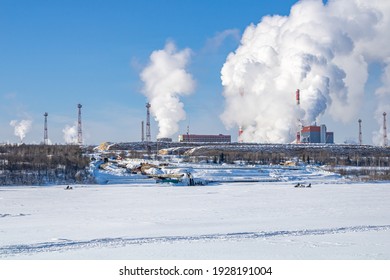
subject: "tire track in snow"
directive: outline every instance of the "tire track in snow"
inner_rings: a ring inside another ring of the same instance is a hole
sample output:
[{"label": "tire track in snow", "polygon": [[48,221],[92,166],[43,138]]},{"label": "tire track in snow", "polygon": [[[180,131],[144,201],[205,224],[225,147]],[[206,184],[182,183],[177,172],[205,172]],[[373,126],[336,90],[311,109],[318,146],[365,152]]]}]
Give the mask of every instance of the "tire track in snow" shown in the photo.
[{"label": "tire track in snow", "polygon": [[7,214],[0,214],[0,218],[11,217],[21,217],[31,215],[29,214],[22,214],[24,213],[16,214],[9,214],[5,213]]},{"label": "tire track in snow", "polygon": [[300,236],[317,235],[340,234],[352,232],[381,231],[390,230],[390,225],[384,225],[380,226],[361,226],[345,227],[321,229],[310,229],[290,231],[248,232],[243,232],[219,234],[211,234],[188,236],[175,236],[147,237],[133,238],[129,237],[107,238],[103,238],[81,241],[65,240],[54,242],[48,242],[32,244],[9,245],[0,247],[0,258],[4,258],[11,255],[26,254],[70,250],[99,247],[117,247],[129,245],[136,245],[158,243],[189,242],[194,241],[232,240],[256,239],[263,238]]}]

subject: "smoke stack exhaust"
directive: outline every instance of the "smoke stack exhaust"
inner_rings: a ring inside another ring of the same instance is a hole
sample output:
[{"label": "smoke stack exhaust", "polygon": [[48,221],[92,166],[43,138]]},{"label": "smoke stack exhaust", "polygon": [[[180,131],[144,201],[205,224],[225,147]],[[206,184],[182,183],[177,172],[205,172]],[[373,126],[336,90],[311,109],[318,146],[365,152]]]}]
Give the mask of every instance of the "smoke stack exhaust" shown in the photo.
[{"label": "smoke stack exhaust", "polygon": [[[281,143],[291,143],[296,137],[296,131],[288,128],[295,127],[297,118],[306,124],[312,124],[325,114],[335,121],[339,121],[346,125],[356,121],[358,115],[367,98],[364,92],[371,73],[370,66],[378,63],[382,71],[382,84],[375,88],[378,97],[376,102],[379,132],[375,134],[375,141],[379,146],[383,143],[382,119],[381,115],[389,105],[390,71],[390,49],[386,47],[388,43],[388,31],[390,27],[390,8],[389,1],[368,1],[354,0],[332,1],[306,1],[298,1],[292,6],[288,15],[264,15],[258,24],[251,23],[244,31],[237,49],[228,54],[221,71],[221,82],[223,87],[224,109],[221,118],[227,130],[242,125],[246,128],[242,138],[246,142]],[[300,103],[300,89],[304,94],[304,102]],[[243,99],[240,89],[245,87],[245,94]],[[349,12],[349,17],[345,17],[345,11]]]},{"label": "smoke stack exhaust", "polygon": [[192,51],[189,49],[178,51],[174,43],[168,42],[162,50],[153,51],[150,57],[150,62],[141,73],[140,77],[144,84],[142,91],[150,103],[151,107],[150,113],[152,114],[158,125],[158,131],[157,138],[169,138],[179,130],[179,122],[186,119],[186,114],[184,110],[184,104],[180,101],[181,96],[189,95],[194,91],[195,83],[191,75],[187,70],[187,66],[189,62]]},{"label": "smoke stack exhaust", "polygon": [[15,120],[10,121],[10,125],[14,127],[14,134],[19,137],[20,141],[20,143],[23,143],[23,141],[27,134],[31,128],[32,122],[31,120],[23,120],[19,121]]}]

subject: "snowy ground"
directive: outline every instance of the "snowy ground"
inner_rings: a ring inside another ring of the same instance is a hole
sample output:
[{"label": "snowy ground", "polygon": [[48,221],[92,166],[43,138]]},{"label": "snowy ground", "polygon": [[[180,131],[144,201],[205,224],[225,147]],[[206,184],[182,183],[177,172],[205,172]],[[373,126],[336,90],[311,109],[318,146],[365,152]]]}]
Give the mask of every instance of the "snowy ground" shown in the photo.
[{"label": "snowy ground", "polygon": [[[185,174],[190,171],[194,178],[208,182],[216,182],[220,183],[229,182],[296,182],[304,183],[309,182],[314,183],[318,182],[335,183],[340,183],[345,181],[340,175],[327,171],[317,166],[308,165],[292,166],[270,165],[251,165],[229,164],[193,164],[191,163],[169,162],[167,166],[163,166],[159,169],[153,168],[146,171],[150,174]],[[125,160],[110,162],[102,168],[98,168],[99,162],[91,165],[91,171],[99,184],[132,184],[153,183],[156,181],[140,174],[131,174],[125,166],[131,167],[139,165],[141,161],[130,161]],[[160,162],[150,162],[158,166]]]},{"label": "snowy ground", "polygon": [[[205,186],[176,186],[145,183],[74,186],[72,190],[64,190],[64,186],[40,187],[0,187],[0,259],[365,259],[390,259],[390,185],[377,183],[357,184],[342,183],[342,179],[336,180],[330,175],[316,171],[306,176],[301,175],[306,171],[300,170],[298,175],[287,180],[275,182],[229,183],[212,184]],[[312,188],[293,188],[293,181],[302,178],[313,183]]]}]

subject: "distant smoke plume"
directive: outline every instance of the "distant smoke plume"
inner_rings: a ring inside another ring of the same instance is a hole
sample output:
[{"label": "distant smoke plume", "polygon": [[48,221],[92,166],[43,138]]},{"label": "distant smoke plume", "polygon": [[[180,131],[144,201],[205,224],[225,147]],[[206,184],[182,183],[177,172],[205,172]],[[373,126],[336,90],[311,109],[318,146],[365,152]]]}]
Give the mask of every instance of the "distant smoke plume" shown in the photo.
[{"label": "distant smoke plume", "polygon": [[23,142],[24,138],[25,138],[27,133],[29,132],[31,128],[32,122],[31,120],[23,120],[19,121],[15,120],[12,120],[10,123],[11,126],[14,127],[14,134],[20,138],[20,142]]},{"label": "distant smoke plume", "polygon": [[234,41],[239,42],[240,38],[240,33],[239,29],[228,29],[221,32],[219,32],[213,37],[207,40],[206,43],[205,47],[205,51],[217,51],[224,42],[226,40],[229,38],[233,39]]},{"label": "distant smoke plume", "polygon": [[387,67],[383,70],[382,79],[382,86],[376,90],[376,94],[378,101],[378,105],[375,114],[375,118],[380,126],[379,130],[373,133],[372,140],[374,144],[379,145],[384,145],[384,137],[383,116],[383,112],[387,112],[387,139],[390,139],[390,128],[388,127],[390,115],[390,56],[385,62]]},{"label": "distant smoke plume", "polygon": [[168,42],[163,50],[158,50],[153,52],[150,57],[150,63],[142,72],[140,76],[144,84],[143,92],[151,104],[151,112],[158,123],[159,129],[158,137],[169,137],[178,131],[178,122],[185,119],[186,115],[183,108],[183,104],[179,99],[181,95],[189,95],[194,89],[195,83],[191,75],[185,69],[189,61],[191,53],[191,49],[185,49],[181,51],[177,51],[174,43]]},{"label": "distant smoke plume", "polygon": [[[225,109],[220,118],[228,128],[243,126],[244,130],[242,137],[245,142],[289,142],[293,140],[300,124],[309,125],[317,121],[325,113],[344,123],[355,122],[364,96],[364,87],[367,81],[369,64],[379,62],[384,64],[383,87],[377,91],[379,104],[390,96],[390,37],[387,33],[390,29],[390,1],[372,0],[368,1],[354,0],[329,0],[325,6],[321,0],[302,0],[293,6],[289,16],[265,16],[258,25],[248,25],[241,39],[241,44],[234,53],[230,53],[221,71],[222,84],[224,88]],[[295,95],[296,88],[301,90],[301,104],[296,106]]]},{"label": "distant smoke plume", "polygon": [[66,126],[63,130],[65,143],[70,144],[76,144],[77,142],[77,128],[76,124],[72,126],[66,125]]}]

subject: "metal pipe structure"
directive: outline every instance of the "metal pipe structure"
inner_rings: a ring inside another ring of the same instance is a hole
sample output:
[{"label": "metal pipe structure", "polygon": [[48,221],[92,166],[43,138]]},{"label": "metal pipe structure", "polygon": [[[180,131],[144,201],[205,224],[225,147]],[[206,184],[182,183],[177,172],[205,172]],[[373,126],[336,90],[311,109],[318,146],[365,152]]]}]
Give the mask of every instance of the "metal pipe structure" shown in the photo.
[{"label": "metal pipe structure", "polygon": [[387,133],[386,116],[387,115],[385,111],[383,114],[383,145],[385,148],[388,144]]},{"label": "metal pipe structure", "polygon": [[48,114],[46,111],[44,114],[45,119],[44,117],[44,145],[48,145],[48,133],[47,120]]},{"label": "metal pipe structure", "polygon": [[141,121],[141,140],[143,143],[145,139],[144,136],[144,121]]},{"label": "metal pipe structure", "polygon": [[81,111],[82,105],[80,104],[77,105],[78,109],[78,128],[77,132],[78,130],[77,137],[77,143],[80,145],[82,145],[83,141],[82,135],[82,131],[81,116]]},{"label": "metal pipe structure", "polygon": [[146,119],[146,142],[151,142],[151,138],[150,125],[150,107],[151,107],[150,103],[146,103],[147,112]]}]

